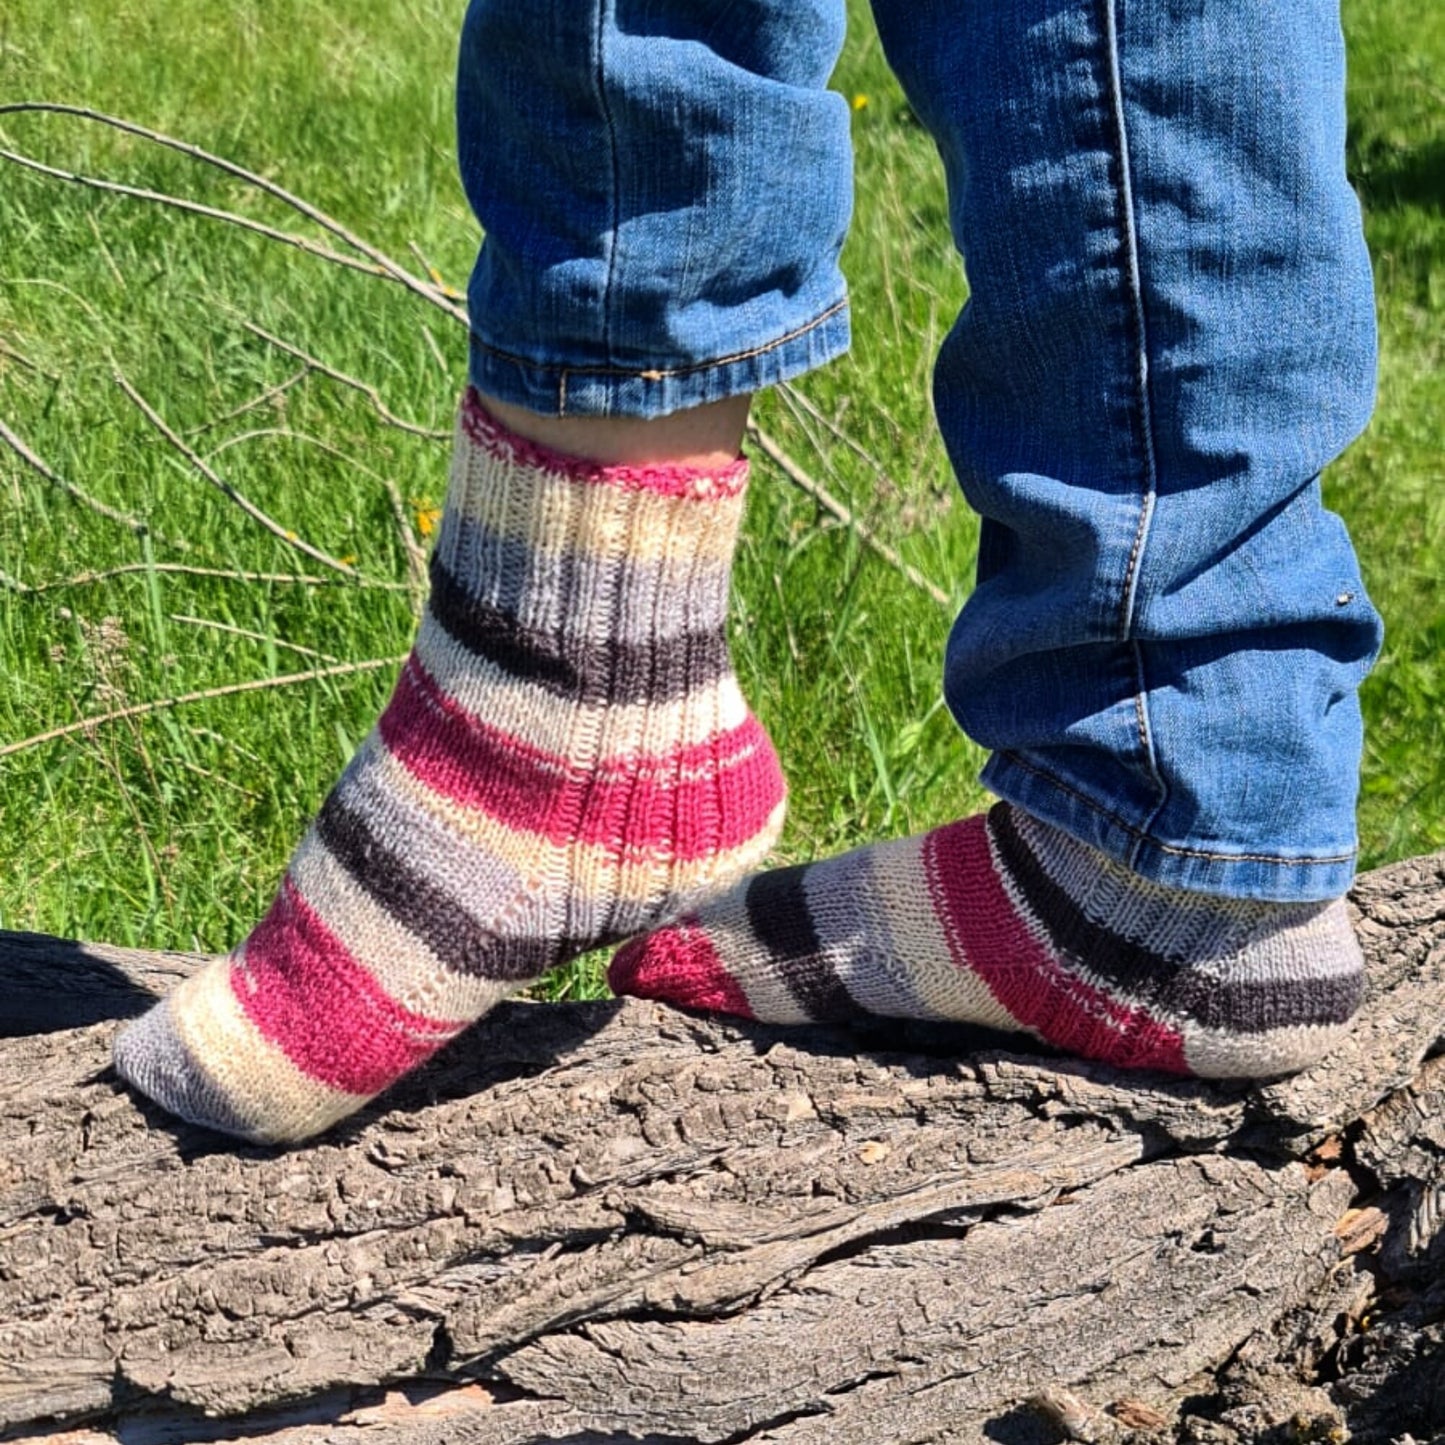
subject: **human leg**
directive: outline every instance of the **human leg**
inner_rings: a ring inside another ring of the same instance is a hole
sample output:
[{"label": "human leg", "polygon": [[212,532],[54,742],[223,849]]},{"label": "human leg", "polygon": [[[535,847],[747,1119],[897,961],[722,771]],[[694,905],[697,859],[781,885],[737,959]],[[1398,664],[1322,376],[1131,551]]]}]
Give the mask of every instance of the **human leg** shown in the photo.
[{"label": "human leg", "polygon": [[1209,1074],[1264,1075],[1301,1067],[1328,1046],[1360,997],[1360,957],[1340,898],[1352,871],[1359,718],[1355,693],[1380,639],[1343,526],[1321,507],[1317,474],[1365,422],[1372,392],[1373,334],[1368,265],[1344,168],[1339,18],[1327,0],[1200,6],[1018,0],[967,10],[876,4],[884,44],[945,159],[955,235],[968,265],[972,299],[944,347],[935,378],[939,421],[965,495],[984,516],[977,585],[949,640],[945,694],[964,729],[994,751],[984,780],[1008,801],[989,815],[926,836],[747,881],[695,919],[622,951],[610,974],[614,988],[782,1020],[873,1013],[962,1018],[1034,1032],[1065,1048],[1122,1063]]},{"label": "human leg", "polygon": [[[743,700],[729,661],[725,628],[730,566],[748,473],[736,450],[752,388],[822,359],[847,339],[836,254],[846,213],[846,106],[822,90],[837,32],[818,19],[801,43],[781,14],[814,15],[797,2],[604,4],[582,24],[573,5],[476,0],[468,17],[458,94],[463,175],[488,235],[473,283],[472,389],[462,407],[426,615],[394,696],[296,851],[271,912],[229,957],[215,961],[118,1038],[120,1074],[176,1115],[255,1140],[299,1140],[346,1115],[458,1033],[507,992],[581,951],[655,925],[757,866],[781,826],[784,783],[769,741]],[[757,146],[775,163],[793,135],[810,163],[831,155],[828,204],[813,196],[784,234],[810,260],[775,261],[752,233],[701,251],[706,235],[725,237],[756,207]],[[742,115],[731,147],[723,135],[730,88]],[[630,156],[660,126],[644,167]],[[654,271],[674,271],[672,308]],[[765,19],[778,43],[760,44]]]},{"label": "human leg", "polygon": [[[1217,4],[1016,1],[981,14],[965,39],[920,50],[895,6],[879,11],[890,52],[912,86],[929,96],[950,182],[954,230],[974,284],[972,300],[942,350],[935,380],[940,424],[964,492],[983,519],[977,584],[949,640],[944,689],[960,724],[993,753],[984,780],[1001,795],[1157,882],[1222,895],[1288,902],[1337,898],[1352,877],[1360,727],[1356,690],[1379,646],[1379,626],[1342,523],[1321,505],[1319,473],[1365,425],[1373,400],[1375,335],[1371,280],[1356,200],[1345,179],[1343,55],[1337,0],[1231,0]],[[958,100],[967,89],[1001,83],[1016,99],[1003,129]]]},{"label": "human leg", "polygon": [[550,415],[533,412],[489,396],[482,398],[486,410],[510,432],[561,454],[611,466],[662,465],[718,469],[728,467],[739,458],[752,398],[747,394],[656,417]]},{"label": "human leg", "polygon": [[655,417],[754,392],[838,355],[848,344],[846,299],[837,259],[851,210],[847,105],[825,87],[843,39],[843,0],[598,0],[584,8],[565,0],[533,0],[510,7],[473,0],[464,30],[458,80],[459,157],[464,186],[487,237],[469,284],[472,383],[482,395],[547,417]]}]

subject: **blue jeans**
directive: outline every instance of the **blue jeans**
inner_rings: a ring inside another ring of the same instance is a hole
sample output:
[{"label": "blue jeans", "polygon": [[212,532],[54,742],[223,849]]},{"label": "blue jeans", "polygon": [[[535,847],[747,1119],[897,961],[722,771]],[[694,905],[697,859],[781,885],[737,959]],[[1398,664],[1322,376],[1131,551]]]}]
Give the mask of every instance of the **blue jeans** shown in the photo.
[{"label": "blue jeans", "polygon": [[[976,584],[946,648],[944,692],[961,727],[992,753],[983,776],[990,789],[1158,882],[1199,891],[1285,902],[1338,897],[1353,876],[1361,723],[1356,694],[1382,636],[1343,524],[1321,505],[1318,473],[1363,428],[1372,407],[1375,345],[1371,278],[1356,201],[1344,176],[1343,48],[1336,0],[874,0],[885,51],[943,157],[954,240],[966,260],[971,292],[934,372],[937,419],[964,494],[983,519]],[[652,416],[762,387],[821,363],[847,346],[846,296],[836,262],[852,204],[847,104],[824,87],[842,42],[844,0],[472,0],[463,38],[458,99],[461,174],[486,236],[471,282],[471,380],[483,392],[543,413]]]}]

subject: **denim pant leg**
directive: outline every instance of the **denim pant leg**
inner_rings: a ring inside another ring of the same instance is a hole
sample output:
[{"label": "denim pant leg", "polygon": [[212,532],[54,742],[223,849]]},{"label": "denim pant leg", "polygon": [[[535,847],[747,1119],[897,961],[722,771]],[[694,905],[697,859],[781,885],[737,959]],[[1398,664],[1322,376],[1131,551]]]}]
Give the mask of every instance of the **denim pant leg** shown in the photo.
[{"label": "denim pant leg", "polygon": [[886,51],[939,145],[949,182],[951,222],[970,278],[971,299],[945,344],[935,374],[939,423],[965,495],[983,517],[977,588],[958,619],[947,650],[945,692],[960,725],[993,753],[983,778],[997,792],[1159,882],[1214,893],[1292,902],[1337,897],[1352,878],[1361,726],[1356,693],[1381,639],[1343,524],[1322,507],[1317,473],[1363,428],[1372,405],[1375,343],[1370,271],[1356,201],[1344,177],[1343,47],[1336,0],[874,0]]},{"label": "denim pant leg", "polygon": [[463,31],[458,78],[459,163],[466,192],[486,235],[470,282],[471,380],[482,392],[544,414],[653,416],[758,389],[831,359],[849,344],[845,288],[837,263],[852,206],[848,105],[825,87],[844,38],[844,0],[471,0]]}]

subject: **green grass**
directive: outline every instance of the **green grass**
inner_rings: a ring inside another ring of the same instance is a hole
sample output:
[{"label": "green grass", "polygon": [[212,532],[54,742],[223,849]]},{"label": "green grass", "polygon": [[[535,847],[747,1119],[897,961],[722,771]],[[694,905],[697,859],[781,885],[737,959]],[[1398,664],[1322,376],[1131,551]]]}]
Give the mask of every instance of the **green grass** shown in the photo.
[{"label": "green grass", "polygon": [[[0,747],[107,709],[226,685],[404,652],[413,622],[406,549],[387,483],[415,533],[443,490],[446,447],[381,425],[365,399],[315,374],[242,411],[295,376],[295,361],[246,330],[247,319],[376,386],[394,412],[444,432],[465,371],[462,328],[397,286],[322,263],[220,224],[26,174],[0,165],[0,415],[64,478],[151,525],[147,541],[72,501],[0,450],[0,572],[39,593],[0,593]],[[457,6],[414,0],[341,8],[300,0],[178,7],[155,0],[9,0],[0,21],[0,99],[45,98],[89,105],[177,134],[262,172],[319,205],[403,262],[463,283],[477,238],[453,172],[450,79]],[[267,902],[291,845],[390,689],[388,669],[199,702],[78,733],[0,759],[0,925],[161,947],[221,949],[245,931]],[[1445,655],[1445,385],[1440,366],[1445,250],[1445,22],[1432,0],[1352,1],[1352,170],[1362,190],[1379,280],[1383,357],[1379,413],[1368,435],[1329,474],[1327,495],[1353,528],[1391,641],[1364,695],[1370,727],[1362,816],[1366,865],[1445,845],[1445,729],[1439,659]],[[735,645],[741,673],[787,762],[794,802],[783,851],[798,858],[930,826],[979,805],[978,755],[939,706],[939,660],[950,617],[765,464],[755,485],[738,569]],[[855,296],[853,356],[760,405],[759,422],[915,567],[960,599],[970,579],[975,524],[955,492],[928,410],[930,358],[965,295],[930,144],[905,107],[860,6],[836,84],[855,104],[859,208],[845,261]],[[289,230],[299,224],[277,205],[185,158],[71,118],[0,119],[0,143],[58,166],[196,198]],[[116,386],[118,371],[235,486],[297,535],[354,564],[372,586],[224,580],[174,573],[148,563],[312,575],[318,567],[264,532],[179,460]],[[553,989],[595,991],[591,967],[571,970]],[[141,569],[92,583],[65,579],[122,565]]]}]

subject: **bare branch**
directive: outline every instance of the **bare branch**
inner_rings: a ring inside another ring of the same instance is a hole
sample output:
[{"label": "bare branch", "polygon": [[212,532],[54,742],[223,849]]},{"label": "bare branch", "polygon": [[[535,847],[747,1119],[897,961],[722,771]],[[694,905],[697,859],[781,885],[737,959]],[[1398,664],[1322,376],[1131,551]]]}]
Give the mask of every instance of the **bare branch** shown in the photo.
[{"label": "bare branch", "polygon": [[381,250],[367,242],[331,216],[267,178],[190,143],[90,108],[54,102],[23,101],[0,105],[0,114],[43,113],[66,115],[99,123],[176,151],[218,169],[284,203],[371,261],[379,270],[461,323],[468,325],[466,310],[449,300],[443,289],[412,274]]},{"label": "bare branch", "polygon": [[848,507],[808,474],[775,440],[754,423],[749,422],[748,436],[783,472],[785,476],[854,532],[864,544],[912,585],[925,592],[943,607],[950,608],[952,603],[948,593],[902,559],[898,553],[858,519]]},{"label": "bare branch", "polygon": [[341,664],[298,674],[291,674],[216,687],[130,706],[91,716],[0,747],[0,758],[10,756],[63,737],[85,732],[116,721],[145,715],[197,702],[331,678],[373,671],[402,664],[406,655]]},{"label": "bare branch", "polygon": [[312,445],[344,461],[355,470],[372,478],[387,492],[396,521],[408,570],[408,582],[404,585],[411,595],[413,615],[419,619],[427,590],[426,552],[417,541],[407,520],[405,508],[394,480],[379,473],[337,447],[318,437],[286,428],[261,428],[228,438],[210,454],[212,459],[225,449],[252,440],[273,437]]},{"label": "bare branch", "polygon": [[318,586],[355,585],[375,590],[406,591],[409,587],[404,583],[359,578],[353,583],[343,577],[221,569],[180,563],[132,563],[27,585],[15,579],[7,579],[5,584],[16,590],[37,593],[89,585],[121,576],[157,572],[247,583],[253,582]]},{"label": "bare branch", "polygon": [[228,437],[207,454],[207,460],[212,461],[223,452],[235,446],[269,438],[300,443],[313,447],[346,463],[348,467],[383,484],[385,480],[381,474],[348,451],[313,434],[286,427],[277,426],[257,428]]},{"label": "bare branch", "polygon": [[837,440],[870,466],[881,479],[891,483],[892,479],[880,460],[864,447],[832,418],[825,413],[795,384],[783,382],[776,389],[780,398],[794,413],[795,418],[802,422],[797,413],[803,412],[821,425]]},{"label": "bare branch", "polygon": [[0,336],[0,357],[4,357],[41,376],[50,381],[54,382],[59,380],[58,376],[46,371],[35,362],[6,342],[4,338]]},{"label": "bare branch", "polygon": [[428,440],[441,441],[451,440],[451,432],[425,428],[398,416],[387,407],[375,386],[331,366],[291,343],[274,335],[247,318],[241,317],[241,325],[260,339],[300,361],[309,369],[359,393],[368,399],[379,418],[386,424],[402,431]]},{"label": "bare branch", "polygon": [[0,158],[42,175],[95,190],[159,204],[174,209],[231,224],[337,265],[387,279],[396,279],[374,264],[340,253],[300,235],[279,230],[235,213],[184,198],[49,166],[16,152],[0,148]]},{"label": "bare branch", "polygon": [[114,373],[117,384],[154,428],[212,485],[266,530],[288,545],[345,576],[357,577],[356,569],[299,538],[296,534],[283,527],[217,474],[150,406],[120,371]]},{"label": "bare branch", "polygon": [[117,263],[109,247],[106,243],[93,213],[88,211],[85,217],[94,236],[98,247],[114,279],[123,292],[129,289],[123,272]]},{"label": "bare branch", "polygon": [[334,656],[272,636],[215,620],[187,614],[171,613],[168,619],[181,624],[197,626],[284,649],[331,665],[339,661]]},{"label": "bare branch", "polygon": [[34,471],[79,504],[104,517],[123,526],[138,536],[151,535],[151,530],[148,523],[142,519],[113,508],[94,498],[74,484],[60,477],[7,426],[4,421],[0,419],[0,439],[23,461]]},{"label": "bare branch", "polygon": [[421,265],[434,285],[445,295],[453,299],[461,299],[461,293],[446,283],[439,269],[422,250],[415,240],[408,240],[408,248]]},{"label": "bare branch", "polygon": [[304,366],[289,377],[264,391],[231,411],[192,429],[187,435],[197,436],[238,418],[278,398],[308,377],[311,368]]},{"label": "bare branch", "polygon": [[450,373],[446,358],[428,326],[422,321],[421,326],[422,335],[437,366],[439,371],[443,377],[448,377]]},{"label": "bare branch", "polygon": [[404,503],[394,480],[387,478],[384,484],[390,500],[399,535],[407,561],[409,582],[412,598],[413,611],[419,619],[428,585],[426,550],[418,543],[407,518]]}]

